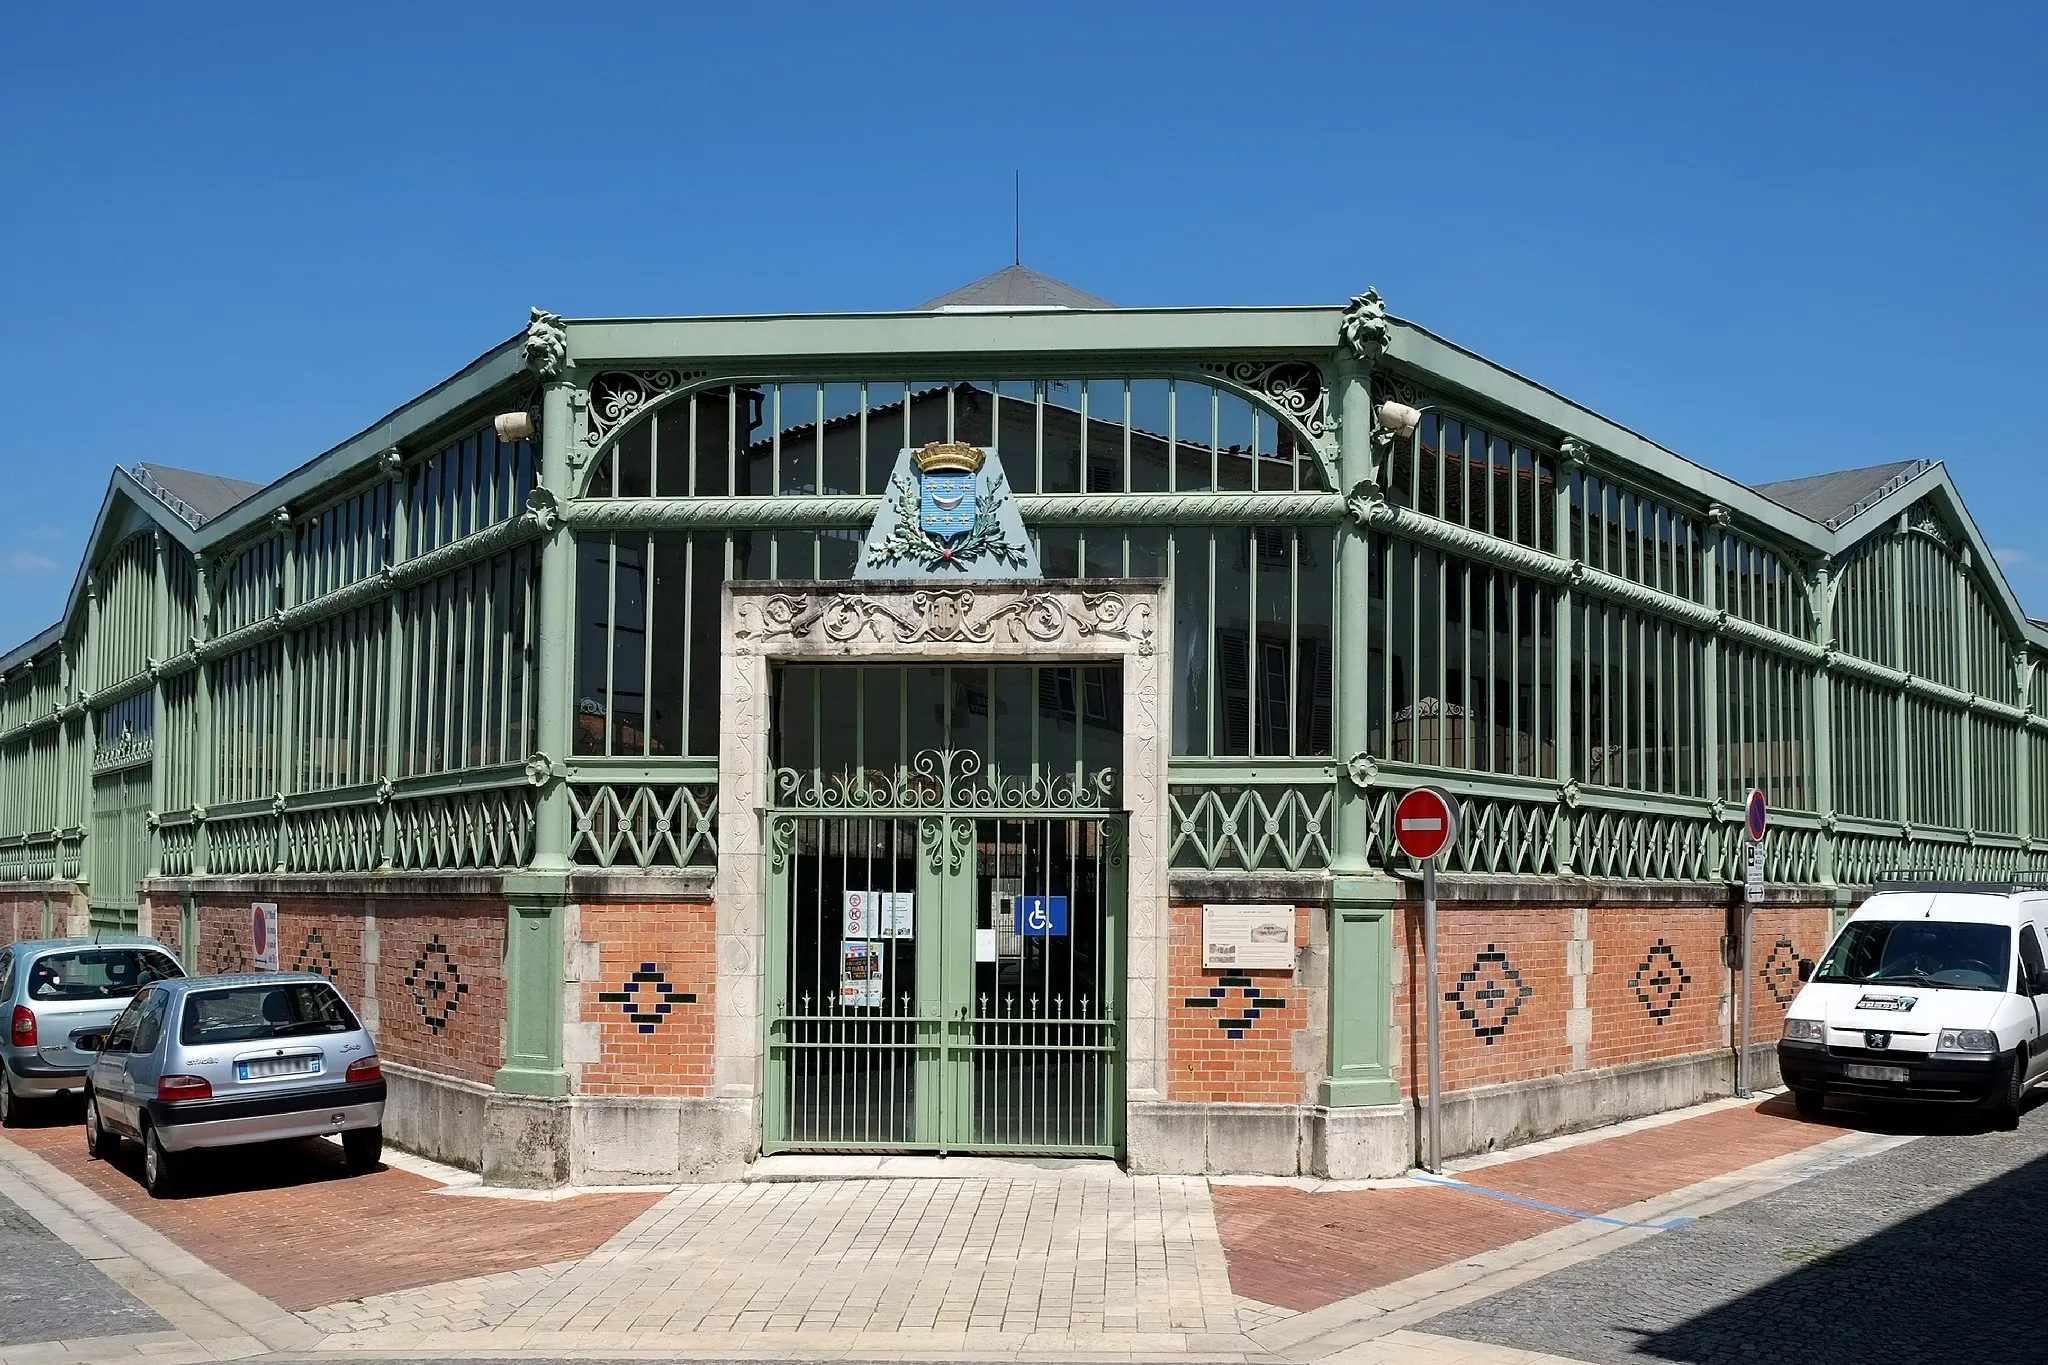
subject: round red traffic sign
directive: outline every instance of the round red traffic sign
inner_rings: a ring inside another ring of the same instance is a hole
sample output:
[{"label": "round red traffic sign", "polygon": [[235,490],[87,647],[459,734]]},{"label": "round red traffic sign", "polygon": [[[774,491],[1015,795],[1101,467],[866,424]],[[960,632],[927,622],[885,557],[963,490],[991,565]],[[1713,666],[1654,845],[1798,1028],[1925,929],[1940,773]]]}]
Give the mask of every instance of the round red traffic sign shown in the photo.
[{"label": "round red traffic sign", "polygon": [[1424,862],[1442,853],[1456,841],[1458,830],[1458,805],[1454,797],[1439,789],[1426,787],[1411,790],[1400,799],[1395,812],[1395,831],[1397,842],[1404,853]]},{"label": "round red traffic sign", "polygon": [[1766,835],[1768,810],[1766,796],[1762,789],[1749,789],[1746,800],[1745,815],[1747,833],[1750,840],[1760,842]]}]

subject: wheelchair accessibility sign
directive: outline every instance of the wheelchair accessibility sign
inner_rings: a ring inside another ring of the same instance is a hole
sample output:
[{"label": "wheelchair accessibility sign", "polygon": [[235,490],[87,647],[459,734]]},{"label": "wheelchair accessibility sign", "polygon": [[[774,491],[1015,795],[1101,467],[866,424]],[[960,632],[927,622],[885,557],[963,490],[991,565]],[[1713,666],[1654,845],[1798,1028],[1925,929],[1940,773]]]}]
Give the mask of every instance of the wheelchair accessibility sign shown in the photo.
[{"label": "wheelchair accessibility sign", "polygon": [[1064,936],[1068,935],[1069,902],[1067,896],[1017,896],[1015,900],[1015,931],[1020,937],[1041,936]]}]

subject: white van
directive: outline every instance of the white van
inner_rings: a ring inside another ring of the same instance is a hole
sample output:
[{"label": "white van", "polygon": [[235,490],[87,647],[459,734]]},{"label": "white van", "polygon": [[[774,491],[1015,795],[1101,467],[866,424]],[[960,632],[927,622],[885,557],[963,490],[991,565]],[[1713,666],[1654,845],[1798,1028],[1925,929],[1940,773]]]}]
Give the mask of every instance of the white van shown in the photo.
[{"label": "white van", "polygon": [[1803,986],[1789,1008],[1778,1052],[1782,1076],[1803,1115],[1820,1114],[1830,1094],[1888,1101],[1983,1106],[2010,1125],[2029,1083],[2048,1078],[2048,959],[2044,959],[2043,936],[2048,929],[2048,890],[2009,884],[1885,880],[1842,928],[1817,966],[1810,958],[1798,964]]}]

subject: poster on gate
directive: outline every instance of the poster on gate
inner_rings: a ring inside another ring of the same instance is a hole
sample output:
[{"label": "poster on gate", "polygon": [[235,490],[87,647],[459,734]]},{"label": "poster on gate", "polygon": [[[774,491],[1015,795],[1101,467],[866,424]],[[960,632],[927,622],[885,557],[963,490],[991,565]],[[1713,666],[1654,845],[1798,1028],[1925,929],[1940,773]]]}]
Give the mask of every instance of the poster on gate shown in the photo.
[{"label": "poster on gate", "polygon": [[842,1008],[876,1008],[884,1004],[882,970],[882,943],[850,940],[842,943],[842,964],[839,993],[839,1001]]}]

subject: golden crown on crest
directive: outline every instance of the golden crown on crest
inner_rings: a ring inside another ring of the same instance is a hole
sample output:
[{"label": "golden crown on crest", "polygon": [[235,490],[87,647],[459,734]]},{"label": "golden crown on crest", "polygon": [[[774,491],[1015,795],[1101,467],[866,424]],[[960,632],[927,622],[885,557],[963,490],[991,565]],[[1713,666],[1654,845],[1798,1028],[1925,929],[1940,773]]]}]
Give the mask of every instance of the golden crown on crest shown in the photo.
[{"label": "golden crown on crest", "polygon": [[920,473],[951,472],[974,473],[980,471],[987,457],[982,450],[964,442],[930,442],[915,452],[912,457]]}]

